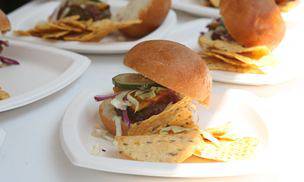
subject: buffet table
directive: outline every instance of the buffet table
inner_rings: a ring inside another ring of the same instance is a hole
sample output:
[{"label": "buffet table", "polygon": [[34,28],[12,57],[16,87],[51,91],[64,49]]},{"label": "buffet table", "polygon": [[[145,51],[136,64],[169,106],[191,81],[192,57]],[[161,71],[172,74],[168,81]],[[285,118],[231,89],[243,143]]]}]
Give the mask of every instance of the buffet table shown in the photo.
[{"label": "buffet table", "polygon": [[[272,154],[268,162],[269,168],[262,173],[236,177],[194,179],[172,178],[160,178],[109,173],[82,168],[74,166],[68,159],[61,148],[59,137],[59,131],[61,120],[66,108],[74,97],[81,91],[85,89],[97,89],[106,85],[111,88],[111,82],[106,80],[110,80],[115,75],[121,72],[125,69],[122,65],[123,55],[87,55],[92,61],[91,65],[85,74],[78,80],[64,89],[46,98],[24,107],[0,113],[0,126],[6,133],[6,137],[0,149],[0,181],[29,181],[33,182],[48,181],[52,182],[57,181],[97,181],[179,181],[206,181],[210,182],[221,181],[250,181],[254,182],[261,181],[283,181],[297,176],[290,174],[300,170],[301,148],[303,148],[301,138],[304,116],[303,118],[302,104],[304,101],[304,73],[300,76],[292,81],[273,86],[244,86],[214,82],[214,87],[223,87],[235,89],[240,89],[249,91],[260,97],[266,103],[267,113],[270,113],[267,122],[272,138],[270,151]],[[20,17],[33,9],[38,2],[32,2],[20,8],[9,15],[12,22],[18,21],[18,17]],[[198,18],[181,12],[177,12],[178,18],[178,25],[195,19]],[[304,66],[303,58],[299,58],[299,67]],[[107,72],[100,73],[100,68],[106,68]]]}]

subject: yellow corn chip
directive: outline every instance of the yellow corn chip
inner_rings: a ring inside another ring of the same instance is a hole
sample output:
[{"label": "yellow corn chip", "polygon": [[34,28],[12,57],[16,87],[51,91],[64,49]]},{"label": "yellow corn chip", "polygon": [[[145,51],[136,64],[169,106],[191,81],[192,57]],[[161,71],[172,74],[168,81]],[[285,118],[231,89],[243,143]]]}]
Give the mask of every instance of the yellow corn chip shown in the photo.
[{"label": "yellow corn chip", "polygon": [[243,73],[260,74],[266,74],[263,71],[257,68],[253,68],[249,67],[246,68],[233,65],[226,63],[218,59],[211,57],[206,57],[202,58],[204,59],[207,65],[210,70],[217,70],[233,72]]},{"label": "yellow corn chip", "polygon": [[182,100],[174,104],[167,106],[167,107],[164,111],[157,115],[155,115],[149,118],[148,119],[138,123],[132,124],[129,130],[128,131],[128,135],[146,135],[158,133],[163,128],[170,126],[180,126],[186,128],[192,128],[196,129],[197,125],[193,122],[192,114],[192,106],[191,99],[185,96]]},{"label": "yellow corn chip", "polygon": [[215,146],[219,145],[219,143],[220,143],[218,139],[216,138],[211,134],[205,131],[201,131],[201,133],[204,139],[205,139],[211,142],[215,145],[217,145]]},{"label": "yellow corn chip", "polygon": [[60,32],[56,32],[48,33],[43,35],[42,38],[47,39],[57,39],[63,37],[63,36],[68,34],[70,32],[66,31],[62,31]]},{"label": "yellow corn chip", "polygon": [[[207,51],[205,51],[201,53],[204,56],[213,57],[217,59],[221,60],[226,63],[240,67],[245,67],[243,68],[250,67],[251,67],[252,65],[250,65],[249,65],[234,58],[228,58],[216,53]],[[255,66],[253,65],[255,68],[257,67]]]},{"label": "yellow corn chip", "polygon": [[249,137],[244,137],[246,138],[241,138],[234,141],[222,141],[217,145],[215,145],[209,142],[204,142],[202,145],[202,149],[199,151],[197,151],[193,154],[204,159],[209,159],[217,161],[221,161],[223,162],[235,160],[243,160],[248,159],[252,157],[256,148],[258,144],[258,139]]},{"label": "yellow corn chip", "polygon": [[[209,51],[211,52],[222,56],[216,57],[220,59],[225,59],[225,58],[230,60],[231,59],[237,60],[241,62],[245,65],[249,66],[254,66],[258,67],[271,66],[275,65],[277,62],[270,54],[263,57],[257,60],[243,55],[241,55],[237,53],[229,52],[220,50],[212,49]],[[243,66],[245,67],[247,66]]]},{"label": "yellow corn chip", "polygon": [[223,141],[221,140],[230,141],[234,141],[238,139],[237,135],[233,134],[223,134],[225,135],[216,136],[217,139]]},{"label": "yellow corn chip", "polygon": [[0,88],[0,100],[3,100],[9,98],[10,96],[8,93],[1,89],[1,86]]},{"label": "yellow corn chip", "polygon": [[231,129],[231,123],[229,122],[227,123],[226,123],[222,125],[216,127],[212,127],[205,129],[205,131],[211,134],[216,137],[224,135],[228,133]]},{"label": "yellow corn chip", "polygon": [[127,158],[141,161],[160,162],[167,162],[171,163],[182,162],[191,156],[197,148],[201,143],[201,138],[199,132],[195,131],[190,131],[192,132],[178,134],[166,135],[153,135],[131,136],[122,136],[114,137],[120,154],[127,157]]},{"label": "yellow corn chip", "polygon": [[206,35],[200,36],[199,41],[200,46],[205,49],[211,49],[209,48],[216,49],[230,52],[243,53],[250,53],[247,55],[253,56],[250,58],[258,59],[271,53],[271,49],[266,46],[258,46],[254,47],[246,48],[234,42],[231,42],[219,40],[212,40],[209,36]]}]

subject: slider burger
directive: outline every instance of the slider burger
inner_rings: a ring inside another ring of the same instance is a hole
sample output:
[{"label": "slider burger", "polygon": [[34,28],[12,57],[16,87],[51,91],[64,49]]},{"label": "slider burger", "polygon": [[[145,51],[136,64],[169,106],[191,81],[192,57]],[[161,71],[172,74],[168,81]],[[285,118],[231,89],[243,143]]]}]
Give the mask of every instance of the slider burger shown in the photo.
[{"label": "slider burger", "polygon": [[226,0],[220,2],[220,10],[221,18],[215,20],[207,26],[208,31],[202,33],[199,39],[199,43],[203,49],[202,54],[203,58],[207,63],[210,70],[219,70],[244,73],[250,73],[261,74],[266,73],[260,68],[267,66],[272,66],[276,64],[276,60],[271,55],[272,50],[280,43],[284,36],[285,32],[285,25],[280,13],[279,9],[273,0],[257,0],[253,1],[249,0]]},{"label": "slider burger", "polygon": [[10,58],[6,57],[2,55],[1,54],[4,48],[9,46],[8,41],[2,40],[2,35],[11,29],[10,23],[8,19],[4,13],[0,10],[0,33],[1,37],[0,42],[0,68],[5,66],[12,65],[18,65],[19,63],[17,61]]},{"label": "slider burger", "polygon": [[[2,55],[1,54],[1,53],[5,47],[8,47],[8,42],[0,39],[0,68],[3,67],[11,65],[17,65],[20,63],[10,58],[6,57]],[[5,14],[0,10],[0,34],[2,39],[2,34],[10,30],[11,26],[9,21]],[[0,88],[0,100],[2,100],[6,99],[10,97],[8,93],[1,89],[1,86]]]},{"label": "slider burger", "polygon": [[103,95],[95,96],[95,101],[102,101],[99,108],[99,114],[102,122],[107,130],[112,134],[117,136],[124,135],[142,135],[158,133],[161,128],[172,126],[180,126],[186,128],[193,128],[196,126],[193,122],[194,118],[192,117],[194,109],[192,103],[192,99],[196,100],[208,106],[211,88],[211,78],[207,67],[199,55],[190,49],[176,42],[161,40],[154,40],[140,43],[131,49],[126,55],[124,59],[124,64],[139,73],[131,73],[119,74],[112,79],[114,87],[113,89],[114,93],[110,95]]},{"label": "slider burger", "polygon": [[286,12],[287,12],[295,7],[300,1],[301,0],[275,0],[275,1],[281,10],[281,11]]},{"label": "slider burger", "polygon": [[97,0],[65,0],[63,1],[62,1],[59,7],[55,9],[53,13],[49,18],[50,21],[54,21],[59,20],[63,18],[71,16],[77,15],[81,16],[79,20],[90,20],[96,21],[104,19],[109,18],[111,17],[110,6],[107,4],[101,1]]}]

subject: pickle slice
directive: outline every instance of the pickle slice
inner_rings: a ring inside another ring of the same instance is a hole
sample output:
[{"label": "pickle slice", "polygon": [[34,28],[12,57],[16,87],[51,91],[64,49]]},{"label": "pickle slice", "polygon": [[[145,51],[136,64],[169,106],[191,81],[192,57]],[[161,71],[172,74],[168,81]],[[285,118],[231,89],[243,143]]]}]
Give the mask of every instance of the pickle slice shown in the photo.
[{"label": "pickle slice", "polygon": [[113,83],[115,86],[120,88],[124,90],[128,90],[143,89],[147,89],[153,86],[159,86],[158,84],[151,80],[147,78],[140,74],[134,73],[126,73],[124,74],[120,74],[112,78]]}]

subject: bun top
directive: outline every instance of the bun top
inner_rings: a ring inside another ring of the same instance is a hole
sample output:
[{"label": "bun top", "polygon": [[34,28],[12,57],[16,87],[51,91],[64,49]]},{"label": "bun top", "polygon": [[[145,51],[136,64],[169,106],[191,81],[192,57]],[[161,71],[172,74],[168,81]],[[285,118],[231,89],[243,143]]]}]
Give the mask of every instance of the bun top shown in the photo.
[{"label": "bun top", "polygon": [[285,33],[285,25],[283,20],[281,16],[280,10],[276,4],[274,0],[222,0],[220,4],[220,11],[225,25],[228,31],[233,38],[240,44],[246,47],[258,46],[259,45],[264,45],[268,46],[272,48],[277,46],[283,38]]},{"label": "bun top", "polygon": [[210,77],[208,68],[200,56],[189,48],[181,44],[175,42],[163,40],[153,40],[151,41],[147,41],[140,43],[131,49],[126,55],[124,60],[124,64],[142,74],[148,78],[166,87],[179,93],[202,102],[209,98],[212,85],[211,75]]},{"label": "bun top", "polygon": [[4,12],[1,10],[0,11],[0,32],[3,33],[4,33],[10,30],[11,26],[10,28],[10,23]]}]

